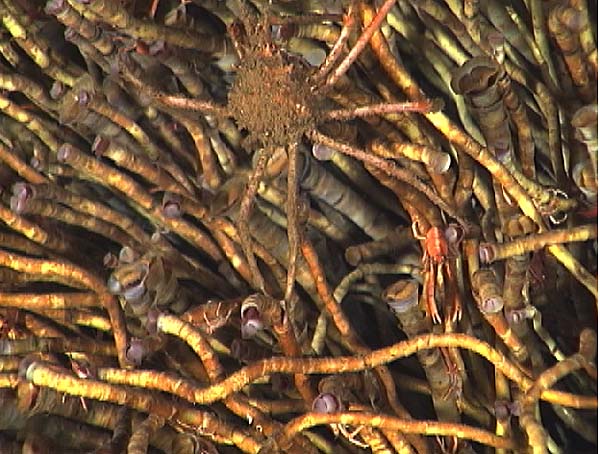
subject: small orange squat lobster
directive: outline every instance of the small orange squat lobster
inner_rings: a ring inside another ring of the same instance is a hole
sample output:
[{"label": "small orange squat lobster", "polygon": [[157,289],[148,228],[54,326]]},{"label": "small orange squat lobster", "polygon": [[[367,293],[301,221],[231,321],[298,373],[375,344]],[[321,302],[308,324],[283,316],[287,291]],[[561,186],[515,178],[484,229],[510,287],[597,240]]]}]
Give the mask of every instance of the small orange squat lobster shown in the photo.
[{"label": "small orange squat lobster", "polygon": [[412,225],[413,236],[417,239],[424,241],[424,251],[422,260],[425,272],[425,280],[424,284],[426,299],[426,309],[434,323],[442,324],[442,319],[438,311],[435,296],[435,291],[438,274],[441,268],[443,275],[443,280],[448,290],[445,300],[451,302],[450,321],[455,322],[461,319],[462,313],[462,307],[458,293],[453,265],[449,259],[458,256],[458,246],[464,235],[464,231],[459,226],[452,224],[444,230],[435,226],[430,227],[424,236],[420,233],[417,220]]}]

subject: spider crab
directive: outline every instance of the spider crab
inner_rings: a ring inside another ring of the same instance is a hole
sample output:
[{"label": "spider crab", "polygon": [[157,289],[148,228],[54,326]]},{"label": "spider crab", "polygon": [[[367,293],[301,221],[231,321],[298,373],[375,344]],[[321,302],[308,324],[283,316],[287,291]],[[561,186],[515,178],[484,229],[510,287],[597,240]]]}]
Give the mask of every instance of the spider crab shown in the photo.
[{"label": "spider crab", "polygon": [[[252,241],[248,222],[259,184],[265,173],[269,159],[275,152],[283,149],[287,154],[287,200],[288,266],[284,299],[288,305],[293,291],[299,246],[298,145],[304,140],[323,145],[375,166],[394,177],[406,180],[408,172],[389,161],[335,140],[319,131],[319,126],[325,122],[407,111],[424,112],[439,110],[442,105],[437,101],[426,100],[415,102],[373,104],[353,109],[329,109],[324,98],[360,54],[395,2],[386,0],[369,26],[364,29],[346,56],[342,58],[349,37],[357,22],[357,4],[353,1],[343,19],[344,25],[337,41],[319,68],[313,68],[300,57],[292,54],[275,42],[273,35],[282,31],[282,27],[295,21],[306,23],[330,20],[330,16],[275,17],[258,13],[251,5],[242,1],[237,2],[239,11],[238,20],[227,28],[239,61],[235,67],[236,75],[228,94],[227,105],[221,105],[208,101],[175,96],[154,92],[152,95],[156,101],[172,108],[197,111],[220,118],[232,118],[240,129],[247,133],[242,145],[253,157],[254,167],[240,201],[237,223],[241,246],[249,264],[254,288],[265,293],[265,284],[252,249]],[[414,186],[419,183],[406,181]],[[136,85],[140,81],[129,80]]]}]

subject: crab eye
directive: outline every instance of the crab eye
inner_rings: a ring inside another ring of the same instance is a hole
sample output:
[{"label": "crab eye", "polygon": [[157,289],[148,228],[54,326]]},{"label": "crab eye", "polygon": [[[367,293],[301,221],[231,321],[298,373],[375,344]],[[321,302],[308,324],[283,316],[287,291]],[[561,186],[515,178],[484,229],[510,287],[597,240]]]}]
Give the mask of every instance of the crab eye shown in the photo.
[{"label": "crab eye", "polygon": [[313,402],[312,408],[314,412],[325,413],[331,413],[342,410],[342,405],[340,401],[337,396],[331,393],[321,393]]}]

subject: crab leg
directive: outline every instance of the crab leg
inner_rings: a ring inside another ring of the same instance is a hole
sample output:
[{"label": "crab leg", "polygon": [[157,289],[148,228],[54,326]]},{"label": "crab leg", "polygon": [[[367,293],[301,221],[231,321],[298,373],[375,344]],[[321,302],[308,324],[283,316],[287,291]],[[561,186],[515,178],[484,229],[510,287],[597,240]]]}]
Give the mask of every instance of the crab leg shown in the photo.
[{"label": "crab leg", "polygon": [[357,118],[403,112],[429,112],[442,110],[443,101],[439,99],[433,100],[414,101],[395,103],[386,103],[374,104],[361,107],[346,109],[338,109],[325,112],[324,117],[329,120],[347,120]]},{"label": "crab leg", "polygon": [[452,396],[459,397],[462,392],[462,382],[459,368],[454,359],[451,348],[447,347],[443,347],[439,349],[444,363],[447,370],[449,379],[448,388],[442,399],[445,400]]},{"label": "crab leg", "polygon": [[354,3],[349,6],[348,12],[344,17],[343,22],[343,26],[338,39],[327,56],[325,60],[313,78],[314,81],[320,81],[330,73],[334,65],[338,60],[350,36],[356,25],[357,13],[355,4]]},{"label": "crab leg", "polygon": [[325,145],[338,151],[379,169],[386,174],[406,183],[410,185],[422,193],[438,207],[452,217],[467,231],[473,228],[466,219],[458,211],[455,207],[448,204],[434,191],[427,185],[420,180],[413,174],[407,170],[398,166],[392,161],[375,156],[345,143],[336,140],[316,130],[311,130],[306,135],[314,142]]},{"label": "crab leg", "polygon": [[462,317],[462,304],[459,295],[455,276],[452,263],[448,260],[443,264],[444,282],[446,283],[448,291],[446,301],[451,304],[449,319],[453,322],[458,322]]},{"label": "crab leg", "polygon": [[381,6],[377,13],[369,25],[364,30],[347,56],[329,76],[325,84],[325,87],[331,87],[342,77],[368,44],[372,36],[380,27],[392,7],[396,4],[396,0],[386,0]]},{"label": "crab leg", "polygon": [[[287,192],[287,224],[288,246],[288,264],[285,293],[284,298],[286,305],[289,304],[293,291],[296,273],[298,252],[299,248],[298,213],[298,147],[296,142],[288,148]],[[289,310],[290,306],[285,309]]]},{"label": "crab leg", "polygon": [[442,320],[438,311],[437,306],[435,299],[435,287],[436,285],[438,268],[431,258],[426,259],[429,264],[429,270],[425,286],[426,298],[427,306],[427,310],[430,315],[432,319],[433,323],[440,324]]},{"label": "crab leg", "polygon": [[258,151],[259,155],[257,161],[256,166],[249,180],[248,185],[242,197],[237,224],[242,249],[248,262],[253,280],[252,286],[260,292],[265,293],[265,286],[263,277],[258,267],[257,261],[252,249],[252,243],[250,231],[248,224],[253,203],[258,189],[258,185],[264,173],[268,157],[267,150],[263,148]]}]

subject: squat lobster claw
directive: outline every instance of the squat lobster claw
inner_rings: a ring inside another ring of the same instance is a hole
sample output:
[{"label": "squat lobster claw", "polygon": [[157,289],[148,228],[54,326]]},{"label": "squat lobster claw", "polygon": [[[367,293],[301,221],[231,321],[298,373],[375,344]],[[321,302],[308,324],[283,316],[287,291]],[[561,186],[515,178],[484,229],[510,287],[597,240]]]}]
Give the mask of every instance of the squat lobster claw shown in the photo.
[{"label": "squat lobster claw", "polygon": [[449,259],[458,255],[457,247],[464,235],[464,229],[451,223],[445,230],[436,226],[429,227],[424,237],[419,229],[418,220],[411,225],[414,238],[424,241],[424,251],[422,259],[425,271],[426,308],[434,323],[442,324],[442,319],[439,313],[435,299],[435,291],[437,279],[440,269],[443,273],[444,283],[449,290],[446,294],[451,301],[450,321],[455,322],[461,319],[462,309],[456,285],[453,265]]}]

